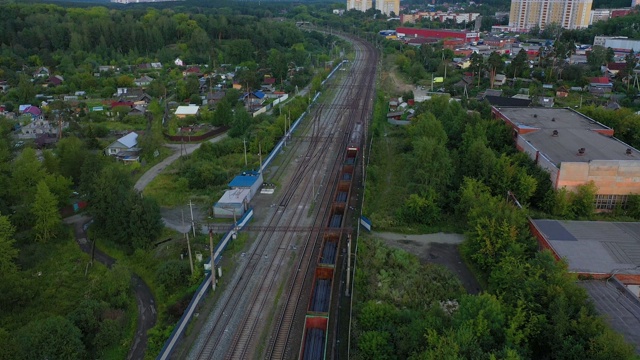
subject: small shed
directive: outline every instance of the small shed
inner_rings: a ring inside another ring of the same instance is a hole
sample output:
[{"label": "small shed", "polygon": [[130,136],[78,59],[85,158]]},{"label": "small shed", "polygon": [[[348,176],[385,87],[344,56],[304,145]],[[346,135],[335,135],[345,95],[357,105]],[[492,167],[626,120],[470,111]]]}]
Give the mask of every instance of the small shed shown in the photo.
[{"label": "small shed", "polygon": [[219,200],[219,201],[214,204],[213,210],[215,218],[238,218],[242,216],[248,208],[251,190],[243,188],[239,188],[237,189],[227,190]]},{"label": "small shed", "polygon": [[180,118],[184,118],[188,116],[197,116],[199,112],[199,107],[197,106],[180,106],[176,109],[175,113],[176,117]]},{"label": "small shed", "polygon": [[256,171],[248,171],[236,176],[229,184],[230,189],[249,189],[250,193],[248,197],[249,202],[258,192],[263,182],[263,177],[261,173]]}]

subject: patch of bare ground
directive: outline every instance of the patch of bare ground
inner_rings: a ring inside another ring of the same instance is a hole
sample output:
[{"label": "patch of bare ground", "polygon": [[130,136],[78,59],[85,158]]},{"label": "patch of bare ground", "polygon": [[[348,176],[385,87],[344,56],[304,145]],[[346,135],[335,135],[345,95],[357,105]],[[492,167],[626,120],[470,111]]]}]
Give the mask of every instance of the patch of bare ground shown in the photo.
[{"label": "patch of bare ground", "polygon": [[383,240],[387,246],[401,249],[417,256],[422,263],[430,263],[442,265],[455,274],[460,280],[468,293],[473,294],[479,293],[481,289],[479,284],[463,260],[459,252],[459,246],[462,242],[464,238],[462,234],[447,234],[443,233],[414,235],[408,235],[396,233],[374,233],[373,235]]}]

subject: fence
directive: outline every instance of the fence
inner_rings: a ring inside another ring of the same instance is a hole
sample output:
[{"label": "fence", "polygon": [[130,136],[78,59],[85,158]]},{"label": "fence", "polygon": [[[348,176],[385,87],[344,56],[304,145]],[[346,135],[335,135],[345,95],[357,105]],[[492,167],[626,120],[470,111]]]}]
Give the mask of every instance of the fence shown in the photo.
[{"label": "fence", "polygon": [[163,133],[164,137],[170,141],[177,142],[200,142],[221,134],[227,131],[230,127],[224,126],[217,128],[213,129],[203,134],[199,135],[170,135]]},{"label": "fence", "polygon": [[[197,307],[204,296],[211,288],[211,276],[215,276],[214,272],[215,268],[211,267],[211,257],[208,262],[208,264],[211,270],[202,282],[176,326],[164,345],[156,360],[164,360],[169,358],[177,343],[181,337],[184,331],[189,324]],[[228,244],[233,238],[234,228],[240,229],[246,225],[253,216],[253,209],[251,209],[241,217],[235,225],[230,226],[230,230],[226,233],[221,242],[216,246],[213,257],[215,264],[219,264],[222,253]]]}]

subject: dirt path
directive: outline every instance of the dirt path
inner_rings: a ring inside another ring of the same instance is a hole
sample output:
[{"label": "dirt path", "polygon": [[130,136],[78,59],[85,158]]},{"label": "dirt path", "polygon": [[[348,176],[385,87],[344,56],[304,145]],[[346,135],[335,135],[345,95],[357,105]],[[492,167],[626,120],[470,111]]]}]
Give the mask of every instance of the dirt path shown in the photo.
[{"label": "dirt path", "polygon": [[[137,191],[143,191],[145,187],[167,167],[177,160],[181,155],[180,149],[182,145],[187,154],[191,154],[203,144],[201,143],[196,144],[183,144],[185,145],[175,144],[167,144],[166,146],[172,149],[174,153],[145,172],[136,183],[134,187]],[[209,140],[207,142],[215,143],[220,141],[227,137],[227,133],[224,133]]]},{"label": "dirt path", "polygon": [[[127,356],[127,360],[133,360],[144,359],[147,345],[147,331],[156,325],[156,315],[155,302],[152,294],[146,283],[136,274],[132,272],[131,279],[138,309],[138,320],[134,340]],[[69,224],[74,226],[74,232],[76,240],[82,250],[91,256],[92,252],[92,246],[87,239],[86,229],[91,221],[91,217],[84,215],[75,215],[64,219],[64,223]],[[110,268],[115,264],[116,260],[98,249],[93,249],[95,260]]]},{"label": "dirt path", "polygon": [[417,256],[422,263],[431,263],[443,265],[455,274],[460,280],[467,291],[471,294],[476,294],[480,292],[481,288],[479,284],[462,259],[459,252],[458,247],[464,240],[464,236],[460,234],[451,234],[439,233],[431,234],[411,235],[395,233],[383,233],[373,232],[374,236],[381,239],[389,246],[402,249]]}]

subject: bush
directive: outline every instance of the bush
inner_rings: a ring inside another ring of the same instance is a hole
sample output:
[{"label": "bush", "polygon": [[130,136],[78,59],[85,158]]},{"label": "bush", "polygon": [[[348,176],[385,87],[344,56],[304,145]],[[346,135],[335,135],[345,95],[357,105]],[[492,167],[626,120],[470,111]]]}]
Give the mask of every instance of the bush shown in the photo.
[{"label": "bush", "polygon": [[164,287],[166,291],[174,291],[182,285],[184,285],[188,283],[190,272],[190,268],[187,262],[176,260],[166,262],[160,266],[156,272],[156,280]]}]

